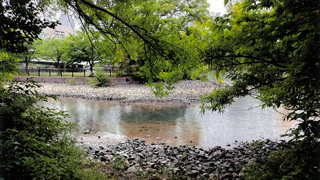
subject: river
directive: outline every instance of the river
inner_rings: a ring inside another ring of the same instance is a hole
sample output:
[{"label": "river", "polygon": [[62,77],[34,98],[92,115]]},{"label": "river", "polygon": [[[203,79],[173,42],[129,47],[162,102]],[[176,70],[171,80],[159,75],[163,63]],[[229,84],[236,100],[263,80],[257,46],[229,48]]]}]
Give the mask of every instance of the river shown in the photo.
[{"label": "river", "polygon": [[[175,103],[138,103],[126,104],[110,101],[89,100],[76,98],[65,98],[61,97],[58,101],[40,102],[39,104],[52,108],[56,108],[67,112],[70,116],[69,121],[74,122],[77,126],[75,133],[81,140],[88,141],[106,139],[110,141],[102,141],[102,143],[114,142],[137,138],[144,140],[148,143],[156,142],[157,143],[162,142],[172,145],[187,145],[208,148],[215,146],[235,145],[237,141],[250,141],[264,138],[275,139],[279,139],[281,134],[283,134],[296,123],[292,122],[283,121],[283,112],[280,113],[270,108],[261,109],[259,101],[250,97],[246,97],[238,99],[230,106],[228,106],[223,114],[216,112],[207,111],[205,114],[200,114],[199,104],[186,105]],[[91,132],[88,134],[83,132]]]}]

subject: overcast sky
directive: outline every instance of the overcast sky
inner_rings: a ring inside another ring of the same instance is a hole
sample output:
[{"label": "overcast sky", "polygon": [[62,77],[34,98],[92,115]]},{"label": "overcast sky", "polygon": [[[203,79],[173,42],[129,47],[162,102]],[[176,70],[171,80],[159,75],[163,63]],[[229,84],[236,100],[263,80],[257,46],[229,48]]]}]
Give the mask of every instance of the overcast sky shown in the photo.
[{"label": "overcast sky", "polygon": [[211,12],[225,14],[226,12],[226,8],[224,6],[224,0],[207,0],[207,1],[210,5],[209,9],[210,11]]}]

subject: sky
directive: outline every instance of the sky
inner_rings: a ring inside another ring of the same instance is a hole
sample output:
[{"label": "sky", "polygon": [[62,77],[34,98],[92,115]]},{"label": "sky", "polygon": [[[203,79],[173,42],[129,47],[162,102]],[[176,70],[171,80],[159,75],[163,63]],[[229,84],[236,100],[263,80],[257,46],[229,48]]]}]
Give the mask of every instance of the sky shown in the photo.
[{"label": "sky", "polygon": [[224,6],[224,0],[207,0],[207,1],[210,5],[209,9],[211,13],[212,12],[217,13],[221,13],[221,15],[226,13],[226,8]]}]

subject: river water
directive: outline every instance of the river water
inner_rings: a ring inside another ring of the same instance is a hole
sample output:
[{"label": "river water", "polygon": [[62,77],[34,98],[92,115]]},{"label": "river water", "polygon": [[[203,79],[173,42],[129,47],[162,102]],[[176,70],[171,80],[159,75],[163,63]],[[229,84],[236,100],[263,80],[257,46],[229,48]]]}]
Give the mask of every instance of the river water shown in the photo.
[{"label": "river water", "polygon": [[[171,145],[182,145],[182,144],[206,148],[216,146],[221,146],[225,147],[228,144],[234,145],[236,141],[250,141],[264,138],[275,139],[279,139],[281,134],[283,134],[290,128],[294,126],[294,122],[283,121],[283,113],[277,112],[271,108],[261,109],[259,101],[250,97],[241,98],[236,100],[231,106],[227,107],[223,114],[209,111],[204,114],[200,114],[199,104],[185,105],[174,103],[142,103],[124,104],[116,102],[108,101],[88,100],[76,98],[61,98],[57,101],[41,102],[40,105],[67,111],[71,118],[69,120],[77,125],[76,135],[82,138],[94,138],[101,137],[109,139],[121,139],[119,140],[138,138],[144,140],[148,143],[157,142],[155,143],[164,142]],[[87,135],[83,132],[91,132]]]}]

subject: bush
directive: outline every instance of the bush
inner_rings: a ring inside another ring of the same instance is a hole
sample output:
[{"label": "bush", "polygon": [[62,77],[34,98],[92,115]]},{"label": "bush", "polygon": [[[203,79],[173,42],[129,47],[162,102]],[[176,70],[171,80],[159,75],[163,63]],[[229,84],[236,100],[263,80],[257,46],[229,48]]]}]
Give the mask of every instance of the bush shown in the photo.
[{"label": "bush", "polygon": [[0,142],[0,179],[81,179],[81,165],[83,161],[81,158],[83,154],[75,145],[74,141],[67,135],[73,127],[73,125],[65,121],[66,114],[47,108],[37,106],[36,103],[40,100],[46,101],[47,97],[37,94],[37,92],[31,89],[38,86],[33,82],[29,82],[24,86],[12,85],[7,88],[0,87],[0,117],[1,121]]},{"label": "bush", "polygon": [[90,80],[90,85],[94,87],[106,87],[110,82],[110,78],[108,74],[104,72],[103,71],[102,69],[98,68],[97,67],[95,74],[94,73],[94,78]]},{"label": "bush", "polygon": [[313,140],[304,139],[299,141],[291,142],[282,149],[271,153],[267,161],[262,164],[252,164],[248,169],[245,178],[247,180],[283,180],[292,179],[301,180],[299,179],[311,180],[320,179],[320,173],[319,164],[320,160],[319,155],[319,143]]},{"label": "bush", "polygon": [[71,85],[75,85],[76,80],[75,79],[74,77],[73,77],[69,79],[69,84]]},{"label": "bush", "polygon": [[124,77],[128,75],[123,71],[121,70],[117,72],[117,74],[116,72],[114,76],[117,78]]}]

